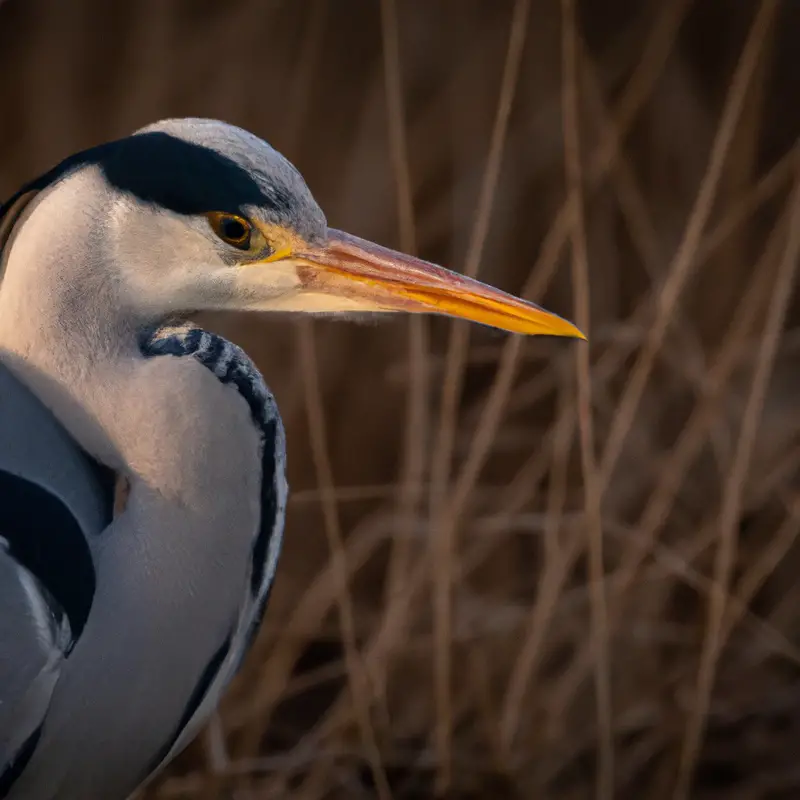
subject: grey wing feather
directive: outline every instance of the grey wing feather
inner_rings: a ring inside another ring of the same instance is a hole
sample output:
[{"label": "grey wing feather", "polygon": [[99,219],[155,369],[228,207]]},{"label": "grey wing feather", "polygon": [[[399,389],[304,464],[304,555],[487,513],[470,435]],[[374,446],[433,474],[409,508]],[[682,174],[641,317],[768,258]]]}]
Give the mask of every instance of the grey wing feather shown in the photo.
[{"label": "grey wing feather", "polygon": [[0,361],[0,797],[5,797],[34,748],[65,658],[86,622],[92,603],[95,581],[92,544],[109,521],[111,510],[111,477],[85,456],[49,411]]},{"label": "grey wing feather", "polygon": [[66,615],[33,574],[19,564],[2,545],[0,539],[0,773],[4,772],[42,723],[71,637]]},{"label": "grey wing feather", "polygon": [[45,489],[67,508],[79,527],[89,538],[99,533],[108,525],[114,490],[107,485],[109,478],[83,452],[49,410],[4,364],[0,353],[0,471],[19,476]]}]

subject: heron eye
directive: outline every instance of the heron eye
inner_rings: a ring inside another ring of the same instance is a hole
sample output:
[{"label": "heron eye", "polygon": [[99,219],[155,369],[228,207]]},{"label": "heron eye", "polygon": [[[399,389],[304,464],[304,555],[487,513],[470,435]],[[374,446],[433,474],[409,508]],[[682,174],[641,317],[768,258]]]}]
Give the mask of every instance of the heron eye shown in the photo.
[{"label": "heron eye", "polygon": [[247,220],[235,215],[220,213],[213,213],[209,215],[209,220],[212,227],[217,236],[228,244],[242,250],[248,250],[250,246],[251,234],[251,227]]}]

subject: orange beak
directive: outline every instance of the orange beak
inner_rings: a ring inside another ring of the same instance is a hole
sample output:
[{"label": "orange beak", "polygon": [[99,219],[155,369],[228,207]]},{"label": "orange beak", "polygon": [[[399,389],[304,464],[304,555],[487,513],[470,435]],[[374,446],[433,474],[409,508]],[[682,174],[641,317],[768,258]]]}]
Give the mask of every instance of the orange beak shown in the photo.
[{"label": "orange beak", "polygon": [[[339,298],[346,308],[377,311],[396,311],[439,314],[471,321],[514,333],[586,338],[580,330],[568,321],[530,302],[518,298],[463,275],[334,229],[329,229],[326,242],[318,247],[294,250],[284,256],[298,265],[298,276],[304,293]],[[282,254],[275,253],[274,260],[280,259]]]}]

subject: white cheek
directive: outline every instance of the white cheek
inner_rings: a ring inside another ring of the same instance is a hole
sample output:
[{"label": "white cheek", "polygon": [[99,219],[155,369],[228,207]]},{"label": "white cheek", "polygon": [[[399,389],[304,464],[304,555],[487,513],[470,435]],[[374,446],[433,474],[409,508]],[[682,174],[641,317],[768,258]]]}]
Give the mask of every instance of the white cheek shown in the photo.
[{"label": "white cheek", "polygon": [[251,300],[255,307],[260,307],[266,305],[272,306],[283,298],[293,296],[302,286],[295,267],[289,263],[281,262],[261,263],[239,266],[237,279],[244,292]]},{"label": "white cheek", "polygon": [[291,291],[300,288],[301,283],[296,266],[290,262],[275,262],[266,264],[255,268],[261,270],[264,277],[270,286],[274,286],[285,291]]}]

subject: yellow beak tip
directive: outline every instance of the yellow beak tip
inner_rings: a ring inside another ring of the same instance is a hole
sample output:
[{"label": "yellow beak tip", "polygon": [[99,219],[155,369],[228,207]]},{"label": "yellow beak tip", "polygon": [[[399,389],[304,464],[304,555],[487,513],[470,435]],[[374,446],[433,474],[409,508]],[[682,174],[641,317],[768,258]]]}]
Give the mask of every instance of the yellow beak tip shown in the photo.
[{"label": "yellow beak tip", "polygon": [[559,319],[558,322],[559,324],[547,332],[559,337],[572,338],[578,339],[584,341],[588,341],[587,336],[576,326],[567,320]]}]

